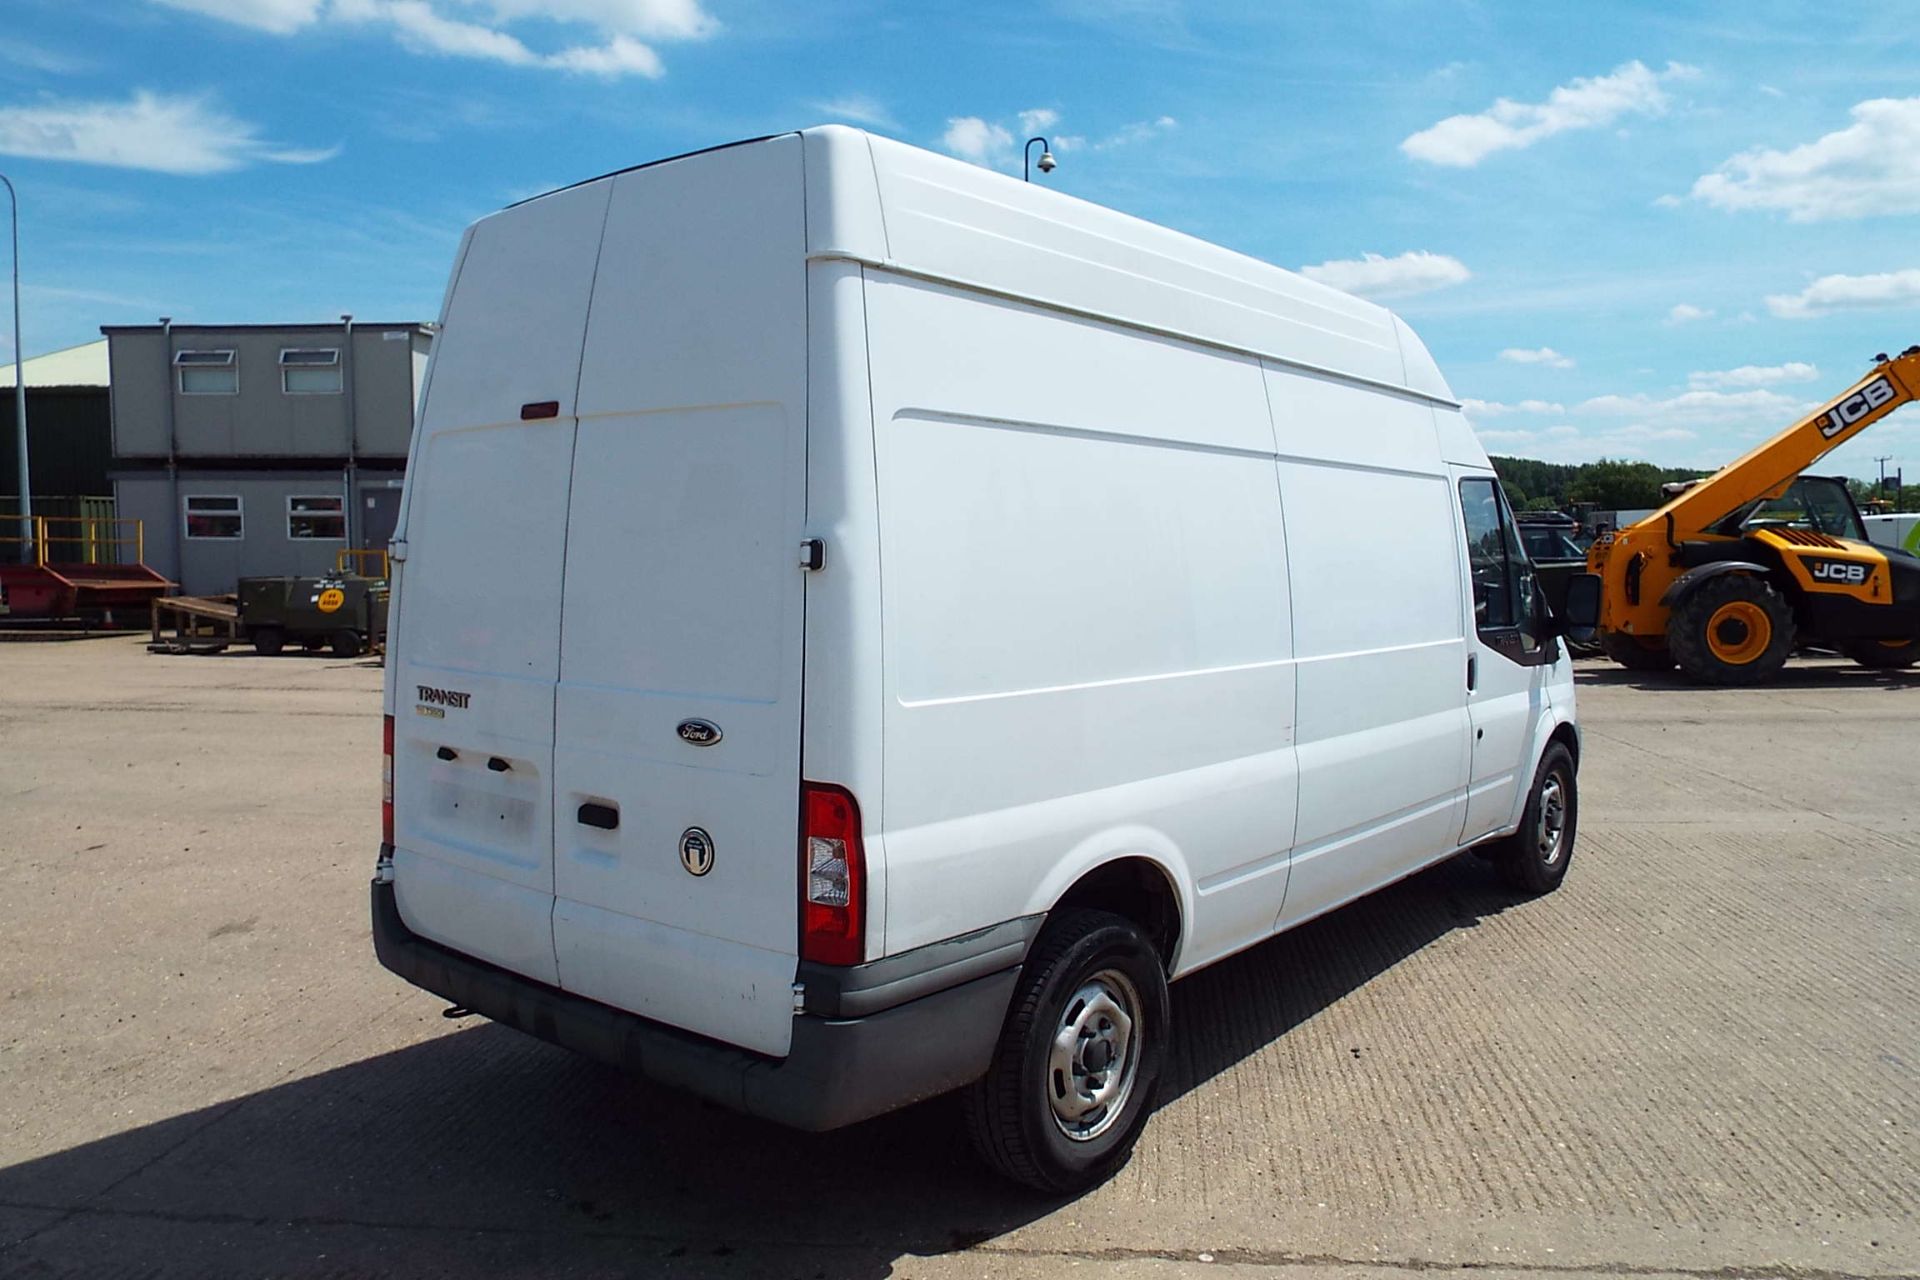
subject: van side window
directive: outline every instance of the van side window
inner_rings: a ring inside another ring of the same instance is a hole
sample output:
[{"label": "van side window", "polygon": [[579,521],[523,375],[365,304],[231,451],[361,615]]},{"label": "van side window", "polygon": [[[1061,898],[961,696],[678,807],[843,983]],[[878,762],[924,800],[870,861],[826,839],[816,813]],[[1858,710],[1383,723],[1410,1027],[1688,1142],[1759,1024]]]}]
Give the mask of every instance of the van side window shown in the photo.
[{"label": "van side window", "polygon": [[1519,585],[1512,550],[1518,540],[1508,527],[1494,479],[1467,479],[1459,483],[1474,597],[1475,625],[1481,631],[1519,626]]},{"label": "van side window", "polygon": [[1476,627],[1483,640],[1512,660],[1528,666],[1553,659],[1543,640],[1546,604],[1538,589],[1535,572],[1505,496],[1496,480],[1476,478],[1461,481],[1460,491],[1474,595]]}]

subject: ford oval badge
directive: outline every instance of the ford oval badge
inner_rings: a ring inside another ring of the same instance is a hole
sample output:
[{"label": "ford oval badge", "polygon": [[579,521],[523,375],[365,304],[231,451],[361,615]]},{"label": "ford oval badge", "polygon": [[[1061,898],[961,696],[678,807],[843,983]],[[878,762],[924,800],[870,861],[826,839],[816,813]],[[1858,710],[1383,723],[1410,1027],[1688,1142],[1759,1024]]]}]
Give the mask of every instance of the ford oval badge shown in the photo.
[{"label": "ford oval badge", "polygon": [[698,718],[681,721],[676,730],[678,737],[689,744],[702,747],[714,745],[722,739],[722,730],[716,725],[703,719]]}]

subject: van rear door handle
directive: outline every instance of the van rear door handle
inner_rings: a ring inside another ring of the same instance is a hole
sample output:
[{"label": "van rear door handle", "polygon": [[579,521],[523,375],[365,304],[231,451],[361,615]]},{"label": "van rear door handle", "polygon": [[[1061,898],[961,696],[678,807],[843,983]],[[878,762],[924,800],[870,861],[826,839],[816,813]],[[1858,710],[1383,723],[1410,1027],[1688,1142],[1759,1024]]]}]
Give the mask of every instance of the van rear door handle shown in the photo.
[{"label": "van rear door handle", "polygon": [[619,821],[618,809],[614,806],[590,802],[579,806],[577,813],[577,821],[581,824],[604,830],[612,830],[617,828]]},{"label": "van rear door handle", "polygon": [[1467,658],[1466,681],[1466,687],[1469,692],[1474,691],[1477,685],[1477,655],[1470,654]]}]

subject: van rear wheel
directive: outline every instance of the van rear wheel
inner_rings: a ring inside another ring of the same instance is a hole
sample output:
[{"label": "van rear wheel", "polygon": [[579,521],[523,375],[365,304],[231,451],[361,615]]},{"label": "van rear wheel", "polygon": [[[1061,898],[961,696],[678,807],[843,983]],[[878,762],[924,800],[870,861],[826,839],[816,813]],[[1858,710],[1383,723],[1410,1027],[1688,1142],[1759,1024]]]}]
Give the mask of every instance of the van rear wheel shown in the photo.
[{"label": "van rear wheel", "polygon": [[271,626],[255,628],[252,632],[251,641],[256,653],[265,656],[278,655],[283,649],[285,637],[282,628]]},{"label": "van rear wheel", "polygon": [[1166,1053],[1169,1013],[1166,978],[1161,959],[1144,932],[1130,920],[1107,912],[1074,908],[1049,921],[1024,964],[988,1074],[968,1090],[965,1100],[970,1134],[983,1159],[1004,1176],[1050,1194],[1075,1193],[1099,1184],[1125,1163],[1155,1103]]}]

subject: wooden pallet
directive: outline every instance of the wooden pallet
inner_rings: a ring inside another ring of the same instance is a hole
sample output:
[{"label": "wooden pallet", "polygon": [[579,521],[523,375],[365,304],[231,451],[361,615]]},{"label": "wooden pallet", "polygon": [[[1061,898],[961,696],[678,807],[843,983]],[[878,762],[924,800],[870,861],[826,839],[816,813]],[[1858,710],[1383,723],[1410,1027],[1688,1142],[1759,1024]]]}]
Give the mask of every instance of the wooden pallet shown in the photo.
[{"label": "wooden pallet", "polygon": [[228,594],[214,597],[163,597],[150,600],[150,652],[216,654],[242,639],[239,626],[237,596]]}]

